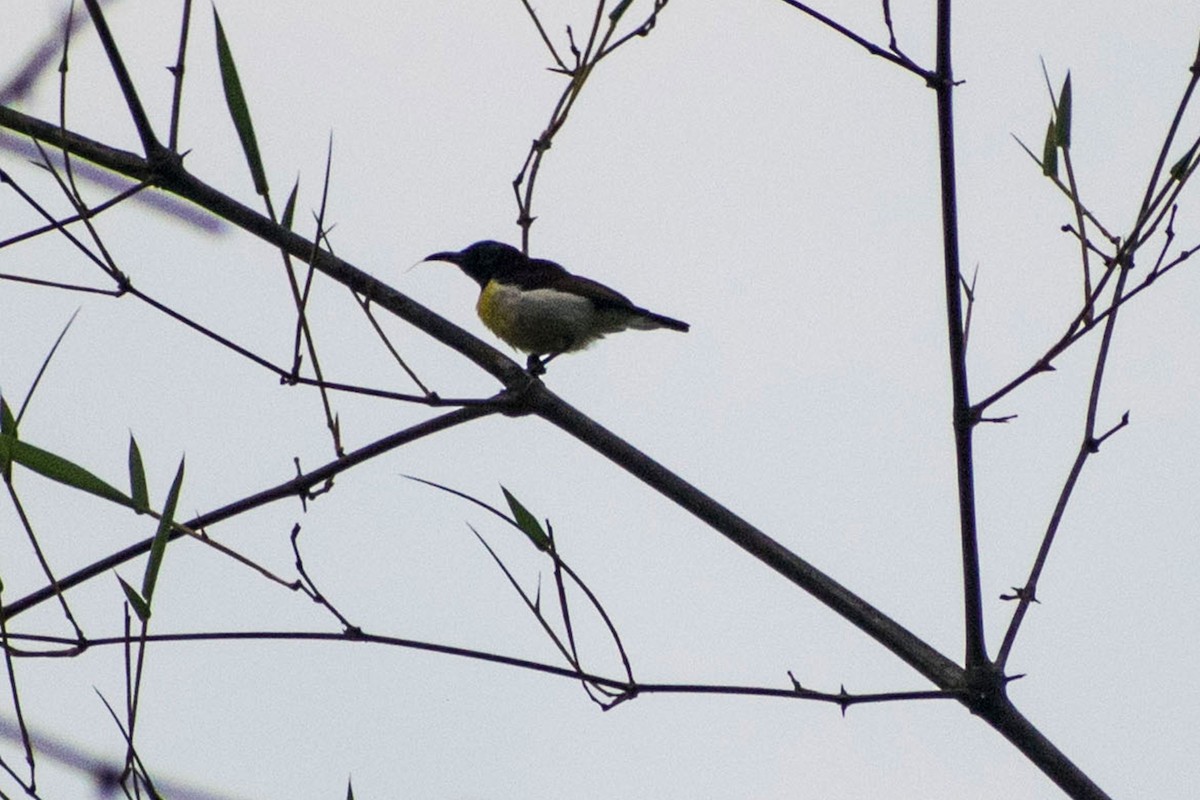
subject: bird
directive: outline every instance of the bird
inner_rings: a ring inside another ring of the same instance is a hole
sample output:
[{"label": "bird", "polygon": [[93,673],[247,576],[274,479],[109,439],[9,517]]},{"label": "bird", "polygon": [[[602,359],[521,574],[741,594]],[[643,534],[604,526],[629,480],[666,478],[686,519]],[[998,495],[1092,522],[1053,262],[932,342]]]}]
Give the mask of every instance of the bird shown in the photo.
[{"label": "bird", "polygon": [[558,263],[540,258],[531,258],[515,247],[499,241],[483,240],[472,244],[462,250],[433,253],[422,260],[446,262],[456,265],[481,287],[476,309],[479,317],[494,334],[516,349],[528,354],[527,369],[532,375],[544,374],[547,362],[561,354],[581,350],[606,335],[629,329],[647,330],[663,328],[683,332],[691,328],[688,323],[650,311],[634,304],[624,295],[596,281],[570,273]]}]

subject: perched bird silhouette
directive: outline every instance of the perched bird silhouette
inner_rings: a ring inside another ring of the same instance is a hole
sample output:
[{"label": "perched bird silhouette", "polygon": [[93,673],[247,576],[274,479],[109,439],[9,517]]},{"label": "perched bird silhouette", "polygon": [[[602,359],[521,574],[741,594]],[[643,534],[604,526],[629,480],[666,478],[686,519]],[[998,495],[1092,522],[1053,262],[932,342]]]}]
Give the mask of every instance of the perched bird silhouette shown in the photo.
[{"label": "perched bird silhouette", "polygon": [[690,324],[635,306],[627,297],[593,280],[572,274],[554,261],[528,257],[516,248],[497,241],[483,240],[458,251],[437,252],[428,256],[423,261],[442,261],[456,265],[479,284],[481,291],[476,308],[480,318],[498,337],[528,355],[527,367],[532,374],[542,374],[548,362],[557,355],[582,349],[605,335],[629,329],[647,330],[664,328],[687,333]]}]

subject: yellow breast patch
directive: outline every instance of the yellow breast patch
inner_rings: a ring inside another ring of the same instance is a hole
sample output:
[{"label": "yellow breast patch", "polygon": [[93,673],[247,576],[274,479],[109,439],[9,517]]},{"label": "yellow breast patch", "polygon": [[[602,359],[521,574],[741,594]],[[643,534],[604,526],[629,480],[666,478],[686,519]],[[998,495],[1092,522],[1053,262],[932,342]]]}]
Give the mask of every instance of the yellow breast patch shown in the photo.
[{"label": "yellow breast patch", "polygon": [[491,280],[482,291],[476,306],[479,317],[497,336],[515,348],[526,353],[547,354],[572,351],[585,347],[608,331],[597,329],[598,316],[590,300],[576,295],[551,289],[522,290],[518,287]]}]

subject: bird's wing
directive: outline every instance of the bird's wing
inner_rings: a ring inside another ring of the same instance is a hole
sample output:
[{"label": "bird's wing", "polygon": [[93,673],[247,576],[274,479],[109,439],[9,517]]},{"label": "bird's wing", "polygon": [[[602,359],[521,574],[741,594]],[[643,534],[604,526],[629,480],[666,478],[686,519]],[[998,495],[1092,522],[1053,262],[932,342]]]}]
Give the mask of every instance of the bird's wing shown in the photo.
[{"label": "bird's wing", "polygon": [[590,299],[598,308],[614,308],[631,309],[636,307],[626,296],[596,281],[570,273],[555,262],[542,259],[530,259],[530,264],[538,273],[538,284],[545,287],[575,294]]}]

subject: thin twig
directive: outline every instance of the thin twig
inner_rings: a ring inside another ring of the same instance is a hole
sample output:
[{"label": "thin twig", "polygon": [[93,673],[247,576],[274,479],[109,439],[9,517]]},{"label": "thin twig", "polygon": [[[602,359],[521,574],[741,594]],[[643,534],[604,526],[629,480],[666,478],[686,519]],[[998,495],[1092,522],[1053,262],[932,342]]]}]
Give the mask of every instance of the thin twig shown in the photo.
[{"label": "thin twig", "polygon": [[[422,422],[387,436],[301,475],[198,516],[182,525],[175,526],[167,539],[174,540],[186,534],[185,529],[200,530],[267,504],[305,494],[312,487],[384,453],[439,432],[505,410],[506,402],[501,395],[492,405],[465,407]],[[43,602],[60,591],[66,591],[149,551],[154,539],[150,537],[127,547],[56,581],[54,587],[43,587],[0,609],[0,615],[11,618]]]},{"label": "thin twig", "polygon": [[[624,680],[579,671],[572,668],[461,647],[363,632],[342,633],[291,631],[213,631],[215,632],[149,634],[146,642],[274,641],[339,642],[366,643],[435,653],[497,664],[573,680],[583,679],[621,695],[666,694],[721,695],[771,697],[782,699],[817,701],[840,706],[868,703],[903,702],[917,700],[962,700],[962,691],[920,690],[850,694],[843,689],[835,693],[812,690],[799,685],[791,672],[787,673],[792,685],[787,688],[734,684],[676,683],[630,683]],[[56,644],[62,641],[59,637],[35,634],[10,634],[11,640],[45,644]],[[88,642],[93,647],[122,646],[132,637],[101,637]],[[13,657],[30,658],[54,657],[54,651],[27,651],[13,647]]]},{"label": "thin twig", "polygon": [[1128,269],[1121,269],[1114,288],[1114,305],[1107,316],[1101,341],[1096,358],[1086,411],[1083,438],[1078,452],[1058,497],[1028,578],[1016,595],[1018,604],[1007,629],[996,659],[996,666],[1002,671],[1006,665],[1022,623],[1031,603],[1036,600],[1037,586],[1069,502],[1088,457],[1097,452],[1102,441],[1129,423],[1127,411],[1121,422],[1101,438],[1096,436],[1096,419],[1104,374],[1117,319],[1116,313],[1129,273]]},{"label": "thin twig", "polygon": [[929,84],[937,79],[937,74],[922,67],[897,50],[892,50],[879,46],[825,15],[807,5],[796,0],[781,0],[786,4],[802,12],[867,50],[872,55],[880,57],[891,62],[920,77]]}]

